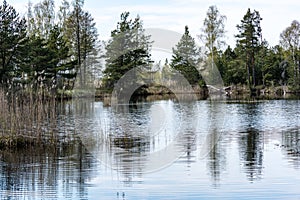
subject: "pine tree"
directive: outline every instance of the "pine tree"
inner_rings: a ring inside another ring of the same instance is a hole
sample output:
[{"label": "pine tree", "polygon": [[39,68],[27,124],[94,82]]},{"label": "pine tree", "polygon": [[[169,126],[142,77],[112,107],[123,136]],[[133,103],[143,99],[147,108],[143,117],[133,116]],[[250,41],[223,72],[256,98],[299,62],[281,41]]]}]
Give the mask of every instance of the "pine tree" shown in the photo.
[{"label": "pine tree", "polygon": [[73,79],[72,69],[75,63],[70,62],[69,59],[70,56],[68,46],[67,48],[66,43],[63,39],[59,29],[57,25],[55,25],[50,32],[47,40],[40,36],[32,35],[29,39],[27,46],[26,56],[25,58],[26,62],[23,63],[18,71],[22,73],[27,75],[27,82],[31,83],[35,88],[41,87],[48,88],[57,89],[57,82],[59,78],[71,78],[67,76],[71,74]]},{"label": "pine tree", "polygon": [[237,25],[239,32],[239,34],[235,36],[238,38],[237,42],[237,46],[239,46],[242,50],[243,54],[241,55],[246,64],[246,68],[248,80],[248,83],[250,90],[256,86],[257,82],[256,78],[256,74],[255,57],[261,46],[262,34],[262,30],[260,24],[260,23],[262,19],[258,11],[251,12],[249,8],[241,21],[241,25]]},{"label": "pine tree", "polygon": [[129,12],[125,12],[121,14],[121,20],[118,24],[116,29],[111,32],[112,39],[108,43],[106,47],[106,67],[104,71],[104,77],[105,83],[107,88],[112,88],[117,81],[127,72],[132,69],[138,67],[143,67],[147,68],[152,62],[150,58],[150,51],[151,45],[150,36],[145,35],[142,23],[139,17],[138,17],[133,20],[129,18]]},{"label": "pine tree", "polygon": [[48,76],[49,78],[48,69],[52,69],[54,64],[52,62],[53,57],[55,56],[53,51],[52,51],[47,47],[47,43],[45,39],[40,37],[41,36],[32,36],[28,45],[28,54],[26,59],[27,61],[27,65],[23,65],[22,68],[22,72],[26,73],[28,77],[28,82],[31,82],[31,85],[33,85],[35,89],[41,87],[45,86],[47,81],[46,77]]},{"label": "pine tree", "polygon": [[4,0],[2,5],[0,7],[0,80],[4,83],[11,80],[16,75],[15,70],[19,68],[19,63],[21,63],[23,59],[22,52],[26,43],[27,39],[26,34],[26,22],[25,18],[20,18],[19,15],[13,7],[7,4],[6,0]]},{"label": "pine tree", "polygon": [[58,25],[54,25],[54,26],[50,32],[49,38],[47,41],[47,48],[51,51],[52,57],[52,59],[48,61],[52,64],[47,68],[46,74],[47,72],[47,78],[52,80],[53,81],[48,83],[50,84],[57,85],[58,79],[61,79],[59,87],[63,87],[64,81],[65,80],[71,79],[75,78],[76,72],[75,74],[74,66],[76,65],[76,61],[75,61],[70,58],[71,56],[69,48],[63,36],[61,29]]},{"label": "pine tree", "polygon": [[189,83],[193,85],[198,84],[201,79],[199,72],[196,68],[200,58],[200,50],[196,45],[194,38],[192,38],[189,32],[188,26],[185,26],[185,32],[176,46],[176,48],[173,48],[173,53],[170,65],[173,69],[177,70],[180,73],[187,79]]}]

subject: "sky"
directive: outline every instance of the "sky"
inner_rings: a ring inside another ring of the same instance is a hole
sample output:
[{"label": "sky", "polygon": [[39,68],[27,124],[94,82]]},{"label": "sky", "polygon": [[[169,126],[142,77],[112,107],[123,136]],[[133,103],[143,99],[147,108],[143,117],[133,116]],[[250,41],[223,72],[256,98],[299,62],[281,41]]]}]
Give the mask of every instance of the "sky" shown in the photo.
[{"label": "sky", "polygon": [[[234,35],[239,34],[236,25],[240,23],[248,8],[259,11],[263,19],[261,23],[263,36],[267,40],[271,46],[279,44],[279,37],[281,32],[290,25],[293,20],[300,20],[300,0],[287,0],[283,1],[269,0],[207,0],[128,0],[124,1],[110,0],[85,0],[84,9],[90,12],[94,18],[97,25],[100,40],[105,40],[109,39],[111,30],[115,29],[118,21],[120,20],[120,14],[125,11],[129,11],[134,19],[138,14],[141,18],[144,24],[144,28],[161,28],[177,32],[183,34],[185,25],[189,26],[190,32],[193,37],[199,40],[197,36],[201,33],[201,29],[209,6],[216,5],[221,14],[227,17],[225,25],[226,35],[225,42],[231,46],[235,46],[236,40]],[[8,3],[14,6],[19,13],[25,14],[28,0],[7,0]],[[60,0],[56,0],[56,5],[58,8]],[[41,0],[31,0],[35,4]]]}]

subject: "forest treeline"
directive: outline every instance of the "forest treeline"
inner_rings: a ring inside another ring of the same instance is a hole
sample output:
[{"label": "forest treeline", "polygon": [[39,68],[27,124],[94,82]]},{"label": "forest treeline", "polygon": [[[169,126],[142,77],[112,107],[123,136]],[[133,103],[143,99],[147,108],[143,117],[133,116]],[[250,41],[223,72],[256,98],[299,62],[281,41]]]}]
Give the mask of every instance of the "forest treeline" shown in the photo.
[{"label": "forest treeline", "polygon": [[[271,47],[263,37],[262,18],[259,11],[248,9],[237,27],[236,43],[234,47],[227,46],[225,41],[226,35],[226,17],[220,13],[216,6],[209,6],[203,24],[199,25],[200,31],[196,38],[191,37],[188,26],[183,27],[184,33],[178,43],[173,49],[172,60],[165,60],[162,68],[160,63],[154,63],[151,57],[151,48],[152,44],[151,35],[146,35],[141,17],[130,18],[130,12],[121,13],[120,20],[116,25],[116,29],[111,31],[111,38],[106,42],[101,41],[98,35],[95,21],[89,12],[84,9],[84,0],[62,1],[57,9],[54,0],[44,0],[34,5],[29,2],[26,17],[21,17],[15,9],[4,0],[0,8],[0,81],[3,87],[11,87],[11,85],[20,87],[45,88],[55,92],[62,89],[73,89],[75,80],[79,78],[84,84],[86,72],[101,80],[101,88],[112,88],[125,73],[134,68],[140,66],[151,71],[157,71],[160,76],[167,77],[173,70],[179,72],[193,85],[205,86],[205,82],[199,71],[199,64],[205,60],[214,64],[218,68],[225,85],[248,85],[250,90],[259,87],[288,86],[295,91],[299,91],[300,87],[300,23],[295,19],[279,36],[280,40],[278,45]],[[196,45],[196,39],[203,44],[202,48]]]}]

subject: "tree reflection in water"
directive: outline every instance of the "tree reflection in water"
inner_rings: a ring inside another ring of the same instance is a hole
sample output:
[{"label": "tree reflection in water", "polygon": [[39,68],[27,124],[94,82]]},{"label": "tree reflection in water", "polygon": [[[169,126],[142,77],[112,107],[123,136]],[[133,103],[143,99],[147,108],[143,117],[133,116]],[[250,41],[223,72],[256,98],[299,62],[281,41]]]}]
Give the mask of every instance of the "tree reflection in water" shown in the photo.
[{"label": "tree reflection in water", "polygon": [[73,196],[82,199],[87,197],[87,189],[86,184],[93,176],[94,170],[96,163],[80,142],[81,141],[69,141],[71,142],[62,143],[55,147],[46,146],[38,146],[24,149],[8,150],[1,150],[0,153],[1,162],[0,183],[0,194],[7,198],[12,197],[15,199],[22,199],[27,196],[33,199],[50,198],[58,198],[58,191],[62,190],[59,198],[69,198]]},{"label": "tree reflection in water", "polygon": [[263,160],[264,143],[263,139],[263,131],[259,130],[261,121],[260,119],[261,111],[259,103],[250,103],[242,106],[240,114],[241,114],[241,124],[244,126],[240,128],[243,130],[239,132],[239,146],[240,156],[243,168],[244,168],[247,175],[248,179],[252,182],[256,180],[260,180],[262,178]]},{"label": "tree reflection in water", "polygon": [[207,145],[208,150],[207,161],[208,171],[211,177],[211,181],[214,188],[219,187],[219,183],[221,179],[221,176],[222,172],[226,171],[226,149],[224,146],[223,128],[224,122],[224,118],[223,114],[224,110],[220,106],[220,104],[216,103],[212,103],[209,110],[208,117],[210,119],[210,123],[209,132],[207,139],[208,147]]},{"label": "tree reflection in water", "polygon": [[252,182],[256,180],[258,180],[262,178],[263,160],[263,139],[262,135],[258,130],[249,128],[244,132],[239,133],[241,134],[239,139],[240,149],[240,153],[242,165],[245,169],[248,179]]},{"label": "tree reflection in water", "polygon": [[300,129],[298,128],[294,128],[292,129],[291,129],[282,133],[282,145],[281,145],[283,152],[285,156],[289,161],[292,166],[296,169],[300,169]]},{"label": "tree reflection in water", "polygon": [[[297,113],[298,103],[291,102],[286,109],[282,109],[281,102],[268,102],[261,106],[260,104],[220,103],[212,104],[206,100],[184,105],[182,111],[179,105],[170,101],[136,104],[114,111],[109,107],[103,107],[103,102],[85,101],[62,106],[58,109],[61,114],[57,123],[58,131],[64,133],[73,128],[75,123],[77,136],[81,133],[80,139],[64,135],[62,142],[57,146],[39,147],[15,150],[0,150],[0,199],[88,199],[92,197],[114,197],[118,199],[140,199],[147,198],[149,194],[165,199],[178,197],[184,199],[192,196],[215,197],[216,190],[228,198],[234,193],[228,193],[228,189],[247,188],[250,200],[254,187],[261,189],[259,184],[248,184],[262,179],[265,172],[264,182],[268,188],[266,192],[276,191],[282,194],[298,194],[297,186],[299,178],[300,160],[299,146],[300,133],[298,125]],[[153,173],[146,173],[151,153],[162,149],[176,140],[175,147],[181,151],[181,157],[175,161],[172,166]],[[157,123],[168,117],[162,129],[150,126],[149,122],[153,111],[158,112],[157,105],[161,105],[165,110],[166,114],[156,113]],[[223,118],[222,113],[226,113],[225,117],[232,118],[223,132]],[[150,134],[149,126],[158,131]],[[74,131],[69,131],[70,136],[74,135]],[[277,185],[272,182],[277,177]],[[195,118],[199,127],[193,123]],[[175,140],[175,133],[180,133]],[[244,181],[245,173],[248,180]],[[285,123],[281,127],[278,123]],[[239,165],[243,167],[239,172]],[[274,160],[278,165],[273,165]]]}]

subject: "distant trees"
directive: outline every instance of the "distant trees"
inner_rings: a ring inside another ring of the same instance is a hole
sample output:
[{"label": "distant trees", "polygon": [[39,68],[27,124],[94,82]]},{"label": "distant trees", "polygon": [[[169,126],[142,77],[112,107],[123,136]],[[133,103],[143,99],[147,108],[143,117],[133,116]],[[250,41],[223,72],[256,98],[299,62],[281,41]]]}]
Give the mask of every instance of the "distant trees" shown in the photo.
[{"label": "distant trees", "polygon": [[289,62],[290,68],[289,66],[288,72],[290,77],[289,82],[289,83],[295,87],[299,87],[300,83],[300,24],[298,21],[294,20],[289,27],[286,28],[280,35],[280,43],[283,48],[285,51],[285,57]]},{"label": "distant trees", "polygon": [[250,89],[254,89],[258,86],[262,87],[267,86],[288,85],[295,87],[295,85],[300,85],[294,80],[297,80],[297,62],[297,52],[299,52],[299,46],[297,49],[297,39],[299,39],[299,34],[297,31],[297,22],[294,21],[291,26],[286,29],[280,36],[280,44],[273,47],[270,47],[267,41],[262,39],[262,29],[260,23],[262,19],[258,11],[252,11],[248,9],[240,24],[236,25],[239,32],[236,36],[237,40],[237,44],[233,49],[229,46],[223,51],[214,51],[214,60],[223,78],[225,85],[247,84]]},{"label": "distant trees", "polygon": [[[262,29],[260,23],[262,19],[258,11],[251,12],[249,8],[241,21],[241,24],[237,25],[239,32],[237,36],[237,44],[234,50],[228,49],[222,53],[222,61],[223,79],[227,85],[232,84],[248,84],[250,89],[254,89],[257,85],[265,86],[290,85],[292,90],[298,90],[300,83],[300,27],[299,22],[295,21],[280,34],[280,44],[273,47],[269,46],[267,41],[262,39]],[[245,74],[242,66],[246,67],[246,72]]]},{"label": "distant trees", "polygon": [[246,82],[246,77],[244,76],[245,72],[244,62],[239,58],[237,49],[232,49],[229,45],[226,50],[222,53],[217,63],[217,65],[220,71],[225,85],[230,85],[245,84]]},{"label": "distant trees", "polygon": [[197,46],[195,42],[195,39],[190,35],[188,26],[185,26],[185,31],[175,48],[173,48],[173,53],[170,65],[171,67],[179,72],[186,78],[189,83],[193,85],[198,84],[201,78],[201,74],[200,76],[198,69],[197,71],[197,65],[198,65],[201,58],[200,57],[200,50]]},{"label": "distant trees", "polygon": [[54,0],[42,0],[42,1],[33,6],[33,12],[32,10],[32,6],[30,3],[28,6],[28,27],[30,27],[29,32],[30,35],[34,35],[33,34],[42,38],[48,39],[52,28],[54,27],[55,21],[55,4]]}]

